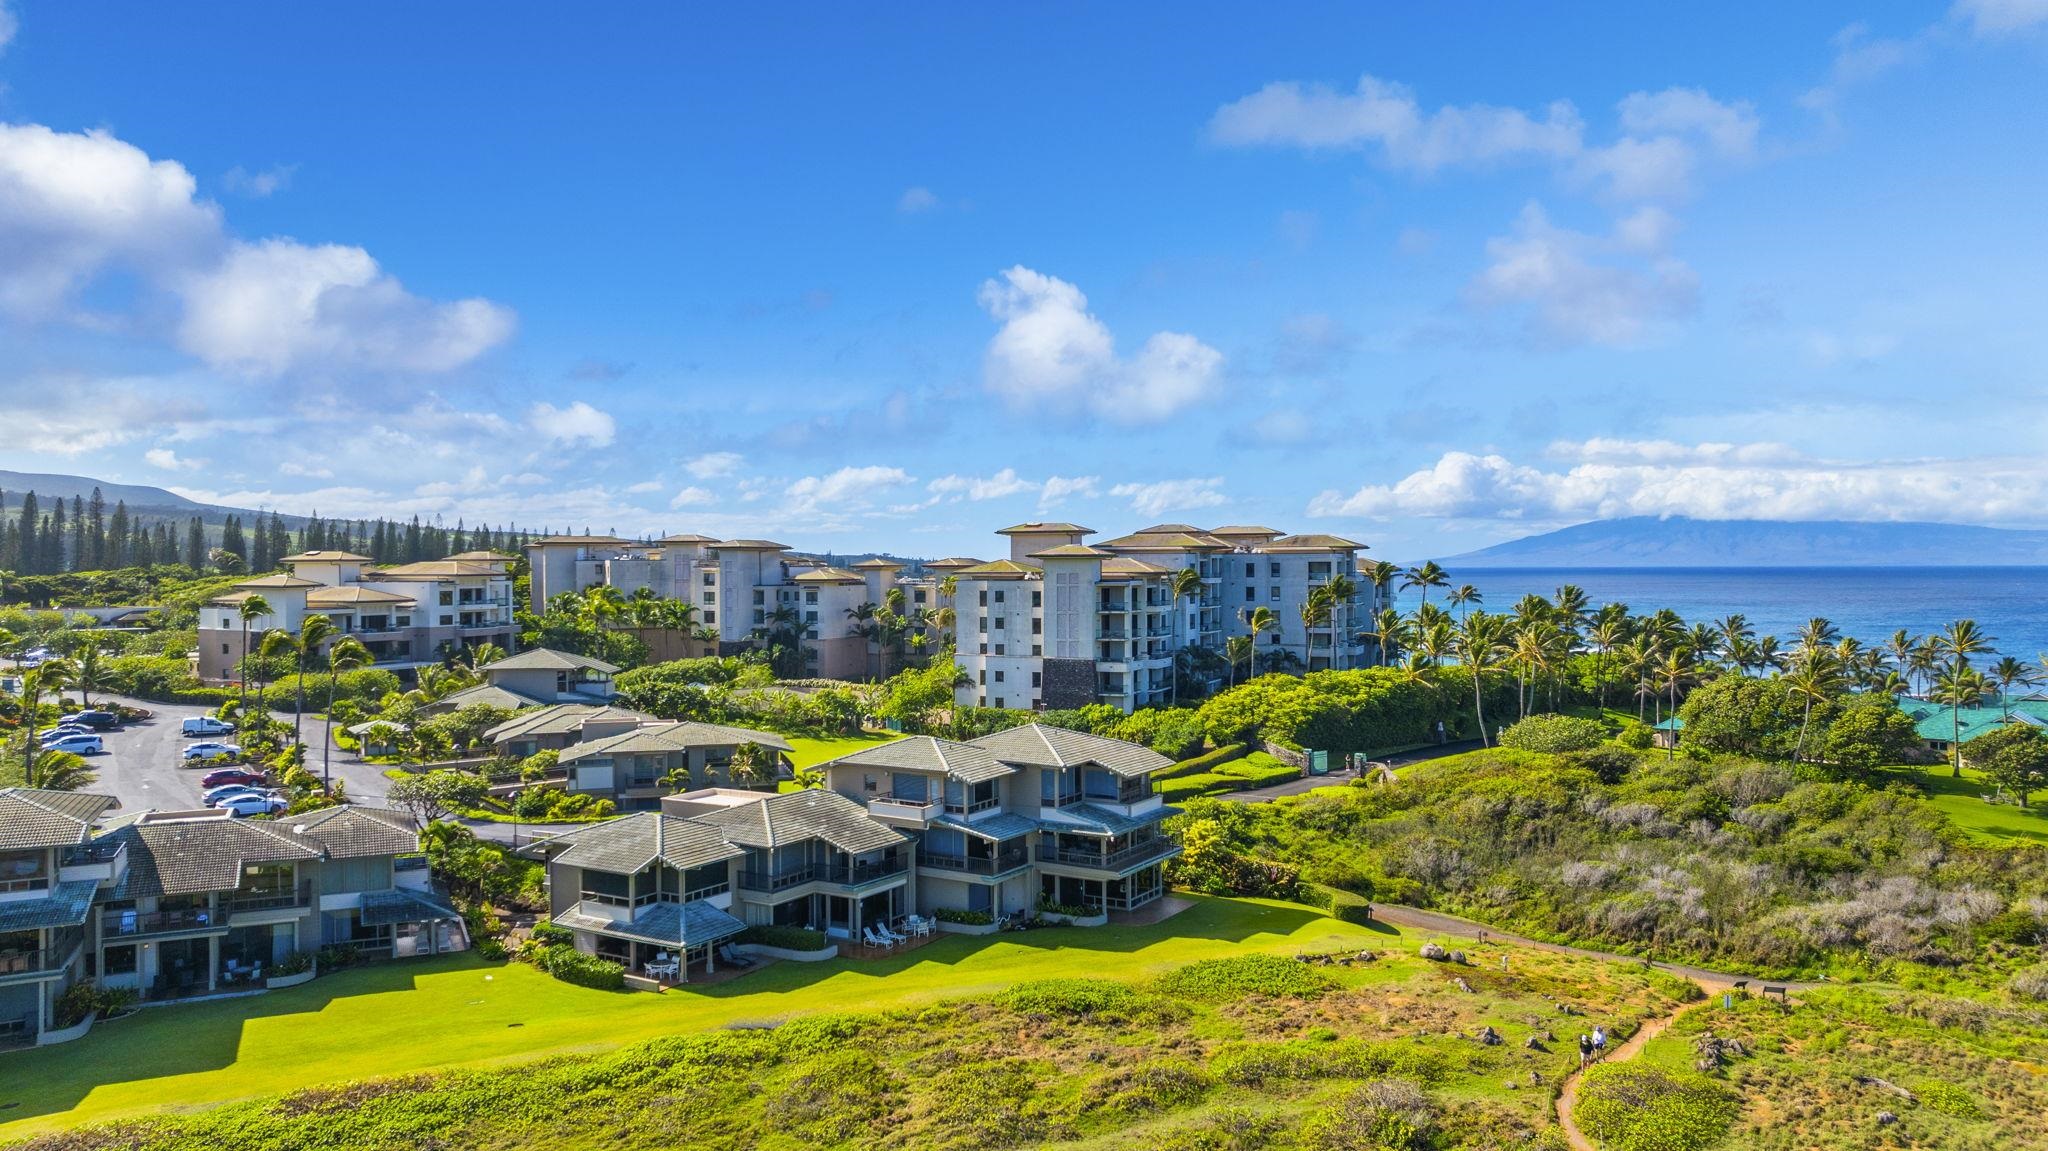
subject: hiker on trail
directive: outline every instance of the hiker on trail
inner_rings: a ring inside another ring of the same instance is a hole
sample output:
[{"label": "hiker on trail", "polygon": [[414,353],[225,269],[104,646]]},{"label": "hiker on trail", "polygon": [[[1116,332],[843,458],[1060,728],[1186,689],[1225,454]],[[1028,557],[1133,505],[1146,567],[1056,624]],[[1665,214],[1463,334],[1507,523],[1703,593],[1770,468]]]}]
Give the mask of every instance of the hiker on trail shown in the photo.
[{"label": "hiker on trail", "polygon": [[1603,1055],[1607,1044],[1607,1035],[1602,1027],[1596,1026],[1592,1034],[1592,1044],[1595,1055]]},{"label": "hiker on trail", "polygon": [[1592,1040],[1582,1032],[1578,1039],[1580,1054],[1580,1065],[1583,1069],[1590,1060],[1593,1048]]}]

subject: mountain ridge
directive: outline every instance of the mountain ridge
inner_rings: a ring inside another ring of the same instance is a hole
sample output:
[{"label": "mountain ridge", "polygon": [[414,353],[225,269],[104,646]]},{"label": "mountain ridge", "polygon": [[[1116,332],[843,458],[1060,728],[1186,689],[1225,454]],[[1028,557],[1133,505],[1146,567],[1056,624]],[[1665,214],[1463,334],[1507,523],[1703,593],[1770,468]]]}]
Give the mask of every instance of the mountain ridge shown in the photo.
[{"label": "mountain ridge", "polygon": [[[196,514],[208,525],[220,525],[230,514],[248,521],[270,510],[202,503],[155,486],[117,483],[84,476],[55,473],[29,473],[0,469],[0,512],[17,512],[25,494],[33,491],[46,512],[55,498],[69,503],[74,497],[88,501],[94,488],[98,487],[109,510],[118,502],[125,503],[131,517],[139,517],[148,522],[164,519],[185,520]],[[304,527],[307,516],[279,513],[288,527]]]},{"label": "mountain ridge", "polygon": [[1437,559],[1440,564],[1464,567],[1570,567],[1593,568],[1694,567],[1859,567],[2048,566],[2048,531],[1920,522],[1725,520],[1641,516],[1588,522]]}]

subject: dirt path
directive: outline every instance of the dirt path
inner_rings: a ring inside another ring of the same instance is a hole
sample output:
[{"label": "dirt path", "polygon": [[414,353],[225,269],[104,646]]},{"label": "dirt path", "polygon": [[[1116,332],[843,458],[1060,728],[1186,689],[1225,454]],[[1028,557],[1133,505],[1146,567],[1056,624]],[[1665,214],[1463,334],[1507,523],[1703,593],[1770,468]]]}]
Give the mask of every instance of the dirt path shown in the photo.
[{"label": "dirt path", "polygon": [[[1556,1105],[1557,1118],[1573,1151],[1598,1151],[1597,1144],[1581,1132],[1574,1121],[1580,1080],[1584,1072],[1582,1068],[1573,1072],[1564,1080]],[[1623,1063],[1635,1059],[1651,1040],[1672,1025],[1680,1015],[1713,1002],[1709,999],[1683,1006],[1669,1015],[1646,1020],[1629,1039],[1600,1062]]]}]

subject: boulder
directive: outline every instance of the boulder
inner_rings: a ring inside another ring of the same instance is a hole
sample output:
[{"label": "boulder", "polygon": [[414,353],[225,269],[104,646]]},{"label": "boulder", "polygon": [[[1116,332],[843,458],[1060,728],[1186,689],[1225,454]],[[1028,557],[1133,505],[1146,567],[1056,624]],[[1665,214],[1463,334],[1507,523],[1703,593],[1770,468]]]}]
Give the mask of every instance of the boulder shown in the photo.
[{"label": "boulder", "polygon": [[1450,954],[1442,945],[1434,942],[1426,942],[1421,947],[1419,953],[1422,958],[1434,961],[1443,961],[1448,959]]}]

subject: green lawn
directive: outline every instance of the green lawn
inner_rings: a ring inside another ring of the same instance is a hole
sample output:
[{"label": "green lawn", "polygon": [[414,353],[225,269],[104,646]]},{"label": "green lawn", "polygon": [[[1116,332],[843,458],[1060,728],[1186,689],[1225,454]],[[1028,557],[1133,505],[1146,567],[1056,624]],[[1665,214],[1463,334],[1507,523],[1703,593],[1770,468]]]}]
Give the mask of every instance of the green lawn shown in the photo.
[{"label": "green lawn", "polygon": [[854,737],[820,738],[795,736],[784,737],[792,747],[791,760],[797,769],[810,768],[831,760],[883,743],[902,738],[900,733],[870,731]]},{"label": "green lawn", "polygon": [[1139,977],[1204,958],[1259,951],[1325,950],[1393,939],[1392,928],[1353,926],[1288,903],[1192,897],[1197,905],[1160,924],[1139,927],[1061,928],[987,937],[947,936],[905,954],[868,962],[778,963],[716,987],[663,994],[597,992],[558,982],[523,964],[489,964],[467,955],[392,963],[326,977],[302,987],[242,999],[151,1009],[101,1027],[81,1041],[0,1059],[0,1140],[162,1109],[191,1108],[329,1082],[612,1047],[670,1034],[808,1013],[881,1009],[1003,989],[1019,980],[1064,976]]},{"label": "green lawn", "polygon": [[1982,797],[1996,791],[1976,770],[1965,767],[1961,778],[1952,778],[1947,764],[1909,766],[1893,769],[1909,775],[1926,790],[1929,801],[1959,827],[1980,841],[2004,845],[2023,843],[2048,845],[2048,801],[2037,793],[2033,806],[2025,809],[2009,803],[1987,803]]}]

